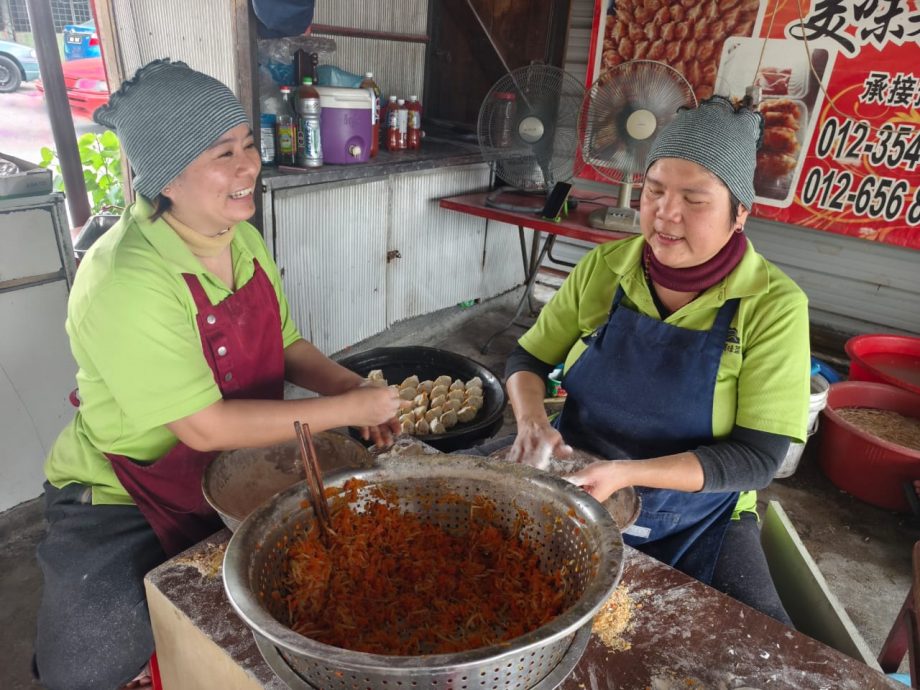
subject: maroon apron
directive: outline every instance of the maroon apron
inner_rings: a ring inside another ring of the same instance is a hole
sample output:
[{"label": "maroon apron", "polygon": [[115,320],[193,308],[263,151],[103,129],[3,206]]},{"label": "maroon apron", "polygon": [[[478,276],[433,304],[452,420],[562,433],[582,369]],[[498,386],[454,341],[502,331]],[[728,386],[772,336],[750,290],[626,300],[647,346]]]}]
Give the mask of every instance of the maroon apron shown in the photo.
[{"label": "maroon apron", "polygon": [[[272,283],[256,260],[252,280],[215,306],[211,304],[197,277],[191,274],[183,274],[197,306],[197,319],[204,354],[224,399],[282,399],[284,383],[284,357],[279,304]],[[106,454],[118,478],[156,534],[166,554],[171,557],[221,528],[220,518],[204,498],[201,487],[203,472],[220,451],[200,452],[179,441],[168,453],[156,461],[141,463],[120,455]]]}]

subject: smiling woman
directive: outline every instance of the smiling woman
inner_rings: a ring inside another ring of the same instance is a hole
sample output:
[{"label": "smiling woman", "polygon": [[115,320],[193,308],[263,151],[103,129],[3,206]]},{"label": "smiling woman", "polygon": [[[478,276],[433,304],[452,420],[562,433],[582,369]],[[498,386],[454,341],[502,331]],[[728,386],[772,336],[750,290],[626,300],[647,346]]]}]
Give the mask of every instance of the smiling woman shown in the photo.
[{"label": "smiling woman", "polygon": [[[224,84],[181,63],[160,59],[140,69],[95,114],[96,121],[115,130],[132,165],[137,200],[83,258],[70,296],[66,326],[75,360],[81,404],[73,421],[62,431],[46,462],[46,514],[51,527],[37,554],[45,580],[36,641],[36,664],[44,687],[73,689],[123,686],[141,672],[154,649],[141,578],[151,568],[217,530],[221,523],[202,495],[200,478],[219,450],[271,446],[294,438],[294,421],[309,424],[313,431],[355,425],[381,445],[390,441],[400,400],[393,390],[363,386],[363,378],[328,359],[301,336],[292,321],[278,271],[258,231],[247,222],[255,210],[253,196],[261,166],[246,113]],[[321,394],[319,398],[286,401],[281,399],[285,380]]]},{"label": "smiling woman", "polygon": [[[649,152],[639,214],[642,236],[599,246],[582,259],[512,354],[506,369],[507,387],[519,429],[510,458],[532,459],[548,449],[565,458],[574,446],[605,458],[570,477],[601,501],[624,487],[635,487],[643,508],[635,524],[624,532],[626,543],[697,578],[788,624],[789,620],[772,585],[759,541],[754,490],[768,484],[785,456],[790,440],[804,440],[809,400],[808,318],[806,297],[794,283],[755,251],[742,232],[754,199],[753,179],[763,122],[757,112],[715,96],[692,109],[684,109],[658,134]],[[562,385],[568,393],[562,412],[550,425],[543,406],[544,376],[560,361],[566,362]]]}]

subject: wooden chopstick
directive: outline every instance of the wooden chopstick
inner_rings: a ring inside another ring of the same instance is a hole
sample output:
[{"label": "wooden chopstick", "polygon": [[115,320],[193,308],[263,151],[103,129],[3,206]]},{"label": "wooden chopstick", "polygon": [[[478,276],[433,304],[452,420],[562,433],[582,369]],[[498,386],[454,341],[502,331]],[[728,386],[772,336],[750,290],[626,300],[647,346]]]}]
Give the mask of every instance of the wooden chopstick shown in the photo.
[{"label": "wooden chopstick", "polygon": [[303,425],[298,421],[294,421],[295,431],[300,444],[301,455],[306,482],[310,493],[311,503],[320,532],[320,537],[327,548],[331,547],[331,539],[335,534],[331,527],[331,517],[322,479],[322,475],[311,432],[308,425]]}]

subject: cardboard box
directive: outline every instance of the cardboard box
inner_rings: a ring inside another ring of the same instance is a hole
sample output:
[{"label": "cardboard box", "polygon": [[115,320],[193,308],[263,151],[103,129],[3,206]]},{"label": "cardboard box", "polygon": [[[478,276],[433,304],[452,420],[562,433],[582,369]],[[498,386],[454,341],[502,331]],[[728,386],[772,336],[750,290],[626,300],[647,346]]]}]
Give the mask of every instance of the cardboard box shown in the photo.
[{"label": "cardboard box", "polygon": [[21,171],[17,174],[0,176],[0,198],[5,198],[49,194],[52,190],[52,171],[0,152],[0,159],[5,159],[17,165]]}]

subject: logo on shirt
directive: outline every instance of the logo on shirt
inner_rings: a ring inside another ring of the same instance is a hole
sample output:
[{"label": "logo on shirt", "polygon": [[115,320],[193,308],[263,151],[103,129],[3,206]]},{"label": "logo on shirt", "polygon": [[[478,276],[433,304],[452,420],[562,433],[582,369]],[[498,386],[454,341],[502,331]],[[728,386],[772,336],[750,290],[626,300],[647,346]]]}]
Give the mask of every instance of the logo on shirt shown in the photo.
[{"label": "logo on shirt", "polygon": [[724,350],[726,352],[734,354],[741,354],[741,341],[736,328],[730,327],[728,330]]}]

